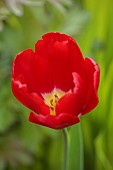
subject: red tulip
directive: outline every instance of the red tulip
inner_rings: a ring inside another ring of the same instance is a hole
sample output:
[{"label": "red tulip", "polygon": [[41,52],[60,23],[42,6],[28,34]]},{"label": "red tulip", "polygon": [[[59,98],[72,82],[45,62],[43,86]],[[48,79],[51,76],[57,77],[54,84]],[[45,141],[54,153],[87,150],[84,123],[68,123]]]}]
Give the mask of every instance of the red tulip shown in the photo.
[{"label": "red tulip", "polygon": [[87,113],[96,107],[98,103],[98,94],[97,94],[99,82],[100,73],[99,66],[95,62],[95,61],[89,58],[83,58],[82,54],[79,48],[74,39],[67,35],[55,32],[47,33],[48,34],[43,35],[42,39],[37,42],[35,46],[35,52],[30,49],[25,50],[18,54],[17,55],[13,63],[12,78],[12,89],[13,93],[18,100],[27,107],[33,111],[30,113],[29,120],[34,123],[49,127],[56,129],[61,129],[80,122],[79,117]]}]

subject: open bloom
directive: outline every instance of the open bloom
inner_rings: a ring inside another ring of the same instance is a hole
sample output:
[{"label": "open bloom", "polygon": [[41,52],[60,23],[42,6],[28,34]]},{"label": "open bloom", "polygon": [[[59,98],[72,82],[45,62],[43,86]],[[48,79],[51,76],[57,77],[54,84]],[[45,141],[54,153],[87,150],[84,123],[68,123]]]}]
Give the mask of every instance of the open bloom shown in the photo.
[{"label": "open bloom", "polygon": [[27,107],[32,110],[29,117],[29,121],[38,124],[56,129],[61,129],[79,122],[79,117],[87,113],[96,107],[98,103],[98,89],[100,73],[99,66],[90,58],[83,58],[82,54],[79,48],[74,39],[67,35],[55,32],[51,32],[43,35],[42,39],[37,42],[35,46],[35,53],[32,49],[28,49],[23,51],[17,55],[13,63],[12,76],[12,89],[13,93],[18,100]]}]

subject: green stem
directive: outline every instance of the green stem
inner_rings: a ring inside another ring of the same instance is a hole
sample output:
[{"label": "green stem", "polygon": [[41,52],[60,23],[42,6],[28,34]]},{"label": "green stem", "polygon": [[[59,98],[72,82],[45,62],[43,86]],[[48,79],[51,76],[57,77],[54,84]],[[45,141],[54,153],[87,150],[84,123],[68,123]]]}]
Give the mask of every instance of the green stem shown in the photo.
[{"label": "green stem", "polygon": [[79,132],[80,148],[80,170],[83,170],[84,168],[84,160],[83,147],[83,139],[81,127],[79,124],[79,130],[78,128]]},{"label": "green stem", "polygon": [[64,153],[63,157],[64,155],[63,166],[63,170],[68,170],[68,155],[69,145],[68,141],[69,143],[68,138],[68,133],[67,128],[63,129],[62,128],[63,136],[63,141],[64,149]]}]

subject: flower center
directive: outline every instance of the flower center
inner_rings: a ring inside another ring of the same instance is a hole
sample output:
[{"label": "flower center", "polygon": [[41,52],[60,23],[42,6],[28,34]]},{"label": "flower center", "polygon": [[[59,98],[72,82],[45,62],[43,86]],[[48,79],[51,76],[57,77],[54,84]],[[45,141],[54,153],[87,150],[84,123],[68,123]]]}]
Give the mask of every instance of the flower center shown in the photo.
[{"label": "flower center", "polygon": [[59,89],[54,88],[52,92],[51,93],[47,93],[43,94],[42,95],[44,99],[46,105],[47,104],[49,106],[50,110],[50,115],[55,116],[56,115],[56,111],[55,108],[56,110],[56,105],[59,99],[64,96],[65,92]]}]

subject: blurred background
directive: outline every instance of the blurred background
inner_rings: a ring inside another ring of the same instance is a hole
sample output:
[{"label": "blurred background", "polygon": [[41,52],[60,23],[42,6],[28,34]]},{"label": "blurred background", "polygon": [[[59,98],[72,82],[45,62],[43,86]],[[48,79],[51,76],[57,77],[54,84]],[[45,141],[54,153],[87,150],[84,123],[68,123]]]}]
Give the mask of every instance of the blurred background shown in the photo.
[{"label": "blurred background", "polygon": [[[82,152],[82,156],[84,163],[82,163],[81,170],[113,170],[113,0],[93,0],[95,1],[87,0],[0,0],[0,170],[32,170],[56,170],[60,170],[62,162],[62,136],[61,132],[37,125],[29,123],[28,118],[29,110],[17,101],[12,94],[11,89],[11,68],[13,59],[17,53],[27,48],[34,48],[34,45],[38,39],[40,39],[43,34],[50,31],[57,31],[65,33],[75,38],[82,51],[84,56],[88,56],[94,58],[99,65],[101,70],[101,81],[99,91],[99,96],[100,102],[97,108],[92,111],[92,113],[86,115],[81,118],[81,139],[77,138],[76,130],[71,134],[73,138],[73,145],[71,145],[71,149],[73,152],[73,146],[75,150],[71,155],[76,165],[71,164],[71,168],[68,170],[78,170],[77,165],[79,154],[80,143],[83,138],[83,146],[84,152]],[[79,125],[74,125],[73,128],[77,129]]]}]

